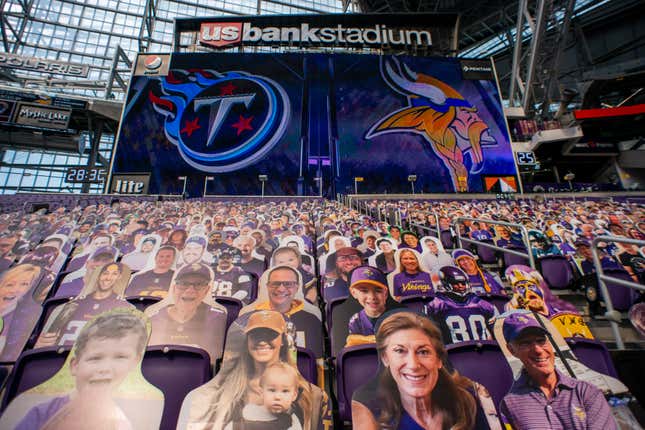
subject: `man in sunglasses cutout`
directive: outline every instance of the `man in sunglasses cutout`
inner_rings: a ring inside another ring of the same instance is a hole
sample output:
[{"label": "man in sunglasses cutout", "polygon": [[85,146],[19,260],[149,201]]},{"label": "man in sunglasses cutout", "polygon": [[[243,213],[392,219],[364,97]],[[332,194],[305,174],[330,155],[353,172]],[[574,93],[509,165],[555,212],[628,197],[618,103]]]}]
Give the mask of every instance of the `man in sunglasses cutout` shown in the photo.
[{"label": "man in sunglasses cutout", "polygon": [[193,263],[182,267],[177,273],[171,285],[170,292],[170,299],[167,306],[149,308],[153,312],[145,312],[150,318],[152,328],[149,345],[173,344],[178,345],[193,345],[204,349],[210,353],[212,362],[221,356],[225,337],[227,316],[224,310],[209,305],[205,300],[210,293],[213,281],[213,271],[203,263]]}]

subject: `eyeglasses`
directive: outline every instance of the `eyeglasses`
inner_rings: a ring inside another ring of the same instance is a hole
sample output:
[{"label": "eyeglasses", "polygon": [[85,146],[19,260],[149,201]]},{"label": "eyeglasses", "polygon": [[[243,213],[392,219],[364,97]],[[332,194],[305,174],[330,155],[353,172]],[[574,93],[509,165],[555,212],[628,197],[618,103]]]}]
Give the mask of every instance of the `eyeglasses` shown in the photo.
[{"label": "eyeglasses", "polygon": [[516,346],[520,349],[523,350],[527,350],[536,345],[540,347],[545,347],[548,342],[548,340],[546,336],[540,336],[542,337],[538,337],[530,339],[523,340],[516,342]]},{"label": "eyeglasses", "polygon": [[281,286],[283,286],[290,289],[295,288],[297,288],[299,282],[295,281],[271,281],[269,282],[268,283],[268,287],[273,288],[278,288]]},{"label": "eyeglasses", "polygon": [[348,255],[346,256],[339,256],[337,259],[337,261],[341,262],[352,261],[359,261],[362,259],[357,255]]},{"label": "eyeglasses", "polygon": [[195,291],[200,292],[207,288],[208,287],[208,283],[200,282],[192,282],[194,283],[186,282],[181,282],[181,281],[176,284],[175,288],[180,291],[185,291],[192,287]]}]

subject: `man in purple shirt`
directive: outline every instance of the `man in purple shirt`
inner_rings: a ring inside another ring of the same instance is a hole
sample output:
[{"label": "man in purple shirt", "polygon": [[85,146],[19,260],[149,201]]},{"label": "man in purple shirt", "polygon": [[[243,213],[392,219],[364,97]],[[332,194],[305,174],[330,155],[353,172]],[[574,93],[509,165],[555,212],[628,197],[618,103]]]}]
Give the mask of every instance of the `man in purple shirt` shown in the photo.
[{"label": "man in purple shirt", "polygon": [[519,430],[523,429],[580,430],[584,429],[615,430],[617,426],[612,416],[610,408],[601,391],[589,383],[571,378],[558,371],[555,367],[555,357],[553,347],[546,336],[547,332],[531,315],[517,312],[510,315],[504,319],[503,334],[510,352],[522,362],[523,366],[522,372],[500,404],[500,411],[507,428]]}]

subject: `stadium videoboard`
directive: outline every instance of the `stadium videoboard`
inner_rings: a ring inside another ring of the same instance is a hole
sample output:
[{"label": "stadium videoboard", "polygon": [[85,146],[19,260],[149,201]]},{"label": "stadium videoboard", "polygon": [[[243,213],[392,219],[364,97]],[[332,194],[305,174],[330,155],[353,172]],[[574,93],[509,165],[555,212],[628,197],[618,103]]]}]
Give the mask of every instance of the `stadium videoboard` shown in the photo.
[{"label": "stadium videoboard", "polygon": [[130,85],[111,173],[151,173],[149,192],[155,194],[173,194],[181,192],[185,175],[188,195],[202,195],[206,183],[208,194],[259,195],[261,186],[258,175],[266,175],[265,195],[318,195],[318,178],[322,177],[323,189],[327,195],[353,191],[355,177],[363,177],[361,193],[409,192],[408,175],[417,175],[416,192],[482,192],[484,176],[516,176],[515,164],[491,62],[451,58],[338,54],[302,54],[176,53],[171,56],[141,55]]}]

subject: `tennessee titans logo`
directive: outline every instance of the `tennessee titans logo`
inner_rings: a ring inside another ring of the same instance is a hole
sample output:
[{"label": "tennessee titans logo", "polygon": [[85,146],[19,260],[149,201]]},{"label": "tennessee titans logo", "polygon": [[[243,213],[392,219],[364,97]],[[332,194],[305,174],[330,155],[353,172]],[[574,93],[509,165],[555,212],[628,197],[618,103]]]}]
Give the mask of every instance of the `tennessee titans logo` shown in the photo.
[{"label": "tennessee titans logo", "polygon": [[283,88],[271,79],[243,72],[220,73],[209,70],[186,71],[174,69],[168,76],[160,79],[161,94],[150,91],[148,96],[157,112],[165,116],[164,134],[178,149],[180,155],[191,166],[202,171],[214,173],[231,172],[248,166],[262,159],[282,137],[289,121],[290,105],[288,97]]}]

